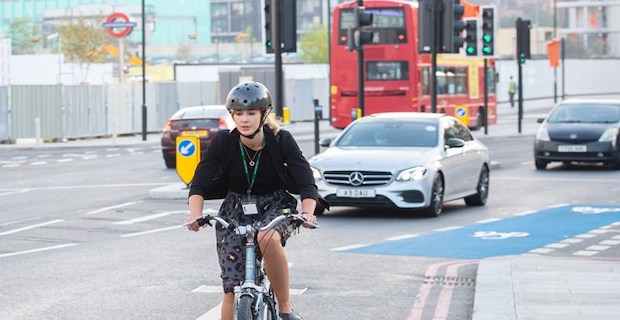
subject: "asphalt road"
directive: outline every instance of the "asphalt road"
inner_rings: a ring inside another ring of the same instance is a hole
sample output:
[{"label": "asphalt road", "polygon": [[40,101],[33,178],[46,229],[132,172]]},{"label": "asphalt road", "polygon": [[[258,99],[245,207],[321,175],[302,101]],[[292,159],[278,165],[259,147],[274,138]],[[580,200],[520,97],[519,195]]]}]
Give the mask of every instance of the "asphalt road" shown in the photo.
[{"label": "asphalt road", "polygon": [[[0,319],[214,319],[220,297],[220,285],[213,233],[208,229],[193,234],[180,227],[186,212],[184,200],[154,200],[147,197],[149,189],[179,181],[175,171],[165,169],[156,143],[135,146],[87,148],[0,149],[0,208],[0,279]],[[492,157],[500,166],[491,173],[491,194],[486,207],[469,208],[461,201],[447,203],[444,214],[437,219],[423,218],[410,212],[337,208],[319,220],[320,230],[303,230],[288,243],[294,306],[307,319],[429,319],[437,317],[454,320],[471,319],[478,258],[472,257],[479,250],[465,246],[449,254],[440,254],[459,245],[458,230],[480,226],[503,228],[524,227],[519,221],[521,214],[535,212],[542,223],[533,231],[553,229],[574,222],[546,218],[550,207],[595,205],[620,206],[618,181],[620,173],[604,167],[552,165],[545,171],[536,171],[531,156],[532,136],[485,138]],[[607,235],[601,235],[543,255],[574,255],[586,246],[598,243]],[[614,246],[596,256],[613,259],[620,257],[620,250]],[[314,154],[312,142],[301,142],[301,147],[309,154]],[[210,201],[206,210],[217,210],[220,201]],[[516,246],[505,250],[521,254],[524,248]],[[456,253],[466,253],[472,256],[463,258]]]}]

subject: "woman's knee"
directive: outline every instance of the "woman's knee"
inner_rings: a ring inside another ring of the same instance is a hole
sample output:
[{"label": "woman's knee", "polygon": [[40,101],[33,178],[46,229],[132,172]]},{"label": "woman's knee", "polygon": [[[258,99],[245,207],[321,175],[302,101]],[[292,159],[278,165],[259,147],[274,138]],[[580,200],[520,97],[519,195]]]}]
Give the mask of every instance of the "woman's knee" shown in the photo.
[{"label": "woman's knee", "polygon": [[282,246],[281,241],[281,237],[279,233],[275,230],[271,229],[273,230],[263,231],[259,232],[258,236],[259,244],[261,251],[264,253],[268,252],[268,249],[271,248],[276,247],[274,246],[280,247]]}]

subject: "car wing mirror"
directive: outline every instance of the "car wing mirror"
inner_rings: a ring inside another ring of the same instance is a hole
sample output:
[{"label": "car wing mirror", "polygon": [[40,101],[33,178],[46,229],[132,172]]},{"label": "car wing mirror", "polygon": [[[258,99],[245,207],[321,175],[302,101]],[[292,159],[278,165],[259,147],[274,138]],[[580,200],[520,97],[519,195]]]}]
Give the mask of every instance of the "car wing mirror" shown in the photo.
[{"label": "car wing mirror", "polygon": [[543,123],[544,122],[544,118],[538,118],[537,121],[537,123]]},{"label": "car wing mirror", "polygon": [[448,149],[449,148],[459,148],[464,146],[465,144],[464,140],[463,140],[459,138],[449,138],[446,143]]},{"label": "car wing mirror", "polygon": [[332,141],[332,139],[330,138],[323,138],[319,140],[319,145],[323,147],[329,147]]}]

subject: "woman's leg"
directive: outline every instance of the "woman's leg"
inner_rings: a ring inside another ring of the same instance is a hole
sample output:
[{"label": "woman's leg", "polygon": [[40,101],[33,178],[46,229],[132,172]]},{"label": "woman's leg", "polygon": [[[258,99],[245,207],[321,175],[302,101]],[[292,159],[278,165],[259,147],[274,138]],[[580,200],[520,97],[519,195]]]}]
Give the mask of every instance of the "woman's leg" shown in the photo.
[{"label": "woman's leg", "polygon": [[263,254],[265,269],[271,283],[277,299],[279,312],[284,313],[292,313],[292,307],[290,302],[289,281],[289,271],[287,258],[283,247],[281,243],[281,238],[279,233],[274,230],[268,230],[270,231],[259,232],[258,236],[260,249]]},{"label": "woman's leg", "polygon": [[221,316],[221,320],[233,320],[233,310],[234,294],[232,293],[225,293],[223,299],[222,298]]}]

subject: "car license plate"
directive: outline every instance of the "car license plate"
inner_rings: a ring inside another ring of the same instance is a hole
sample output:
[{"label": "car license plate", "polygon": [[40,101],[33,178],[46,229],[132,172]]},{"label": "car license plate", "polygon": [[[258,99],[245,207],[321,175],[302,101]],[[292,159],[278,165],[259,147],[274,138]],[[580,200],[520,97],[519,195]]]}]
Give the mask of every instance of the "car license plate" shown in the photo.
[{"label": "car license plate", "polygon": [[203,137],[207,137],[208,135],[208,131],[206,130],[197,130],[193,131],[182,131],[181,135],[184,136],[188,136]]},{"label": "car license plate", "polygon": [[337,196],[339,197],[360,198],[374,198],[376,194],[375,190],[373,189],[338,189],[337,192]]},{"label": "car license plate", "polygon": [[558,151],[561,152],[587,152],[587,146],[585,145],[559,145],[558,147]]}]

